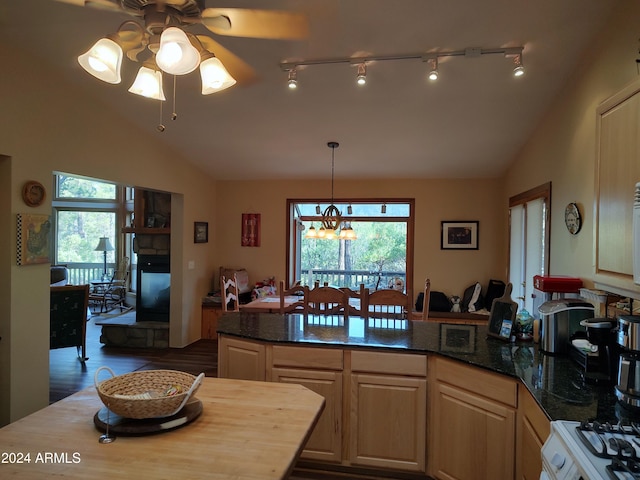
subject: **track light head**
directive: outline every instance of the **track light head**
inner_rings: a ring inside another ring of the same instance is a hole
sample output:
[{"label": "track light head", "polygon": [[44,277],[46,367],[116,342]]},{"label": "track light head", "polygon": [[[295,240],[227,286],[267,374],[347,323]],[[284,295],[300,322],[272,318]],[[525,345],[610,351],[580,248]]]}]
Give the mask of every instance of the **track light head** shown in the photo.
[{"label": "track light head", "polygon": [[438,69],[438,62],[437,57],[434,57],[429,59],[430,71],[428,77],[430,81],[435,81],[437,80],[439,76]]},{"label": "track light head", "polygon": [[517,77],[523,76],[525,72],[522,63],[522,54],[518,54],[514,59],[515,67],[513,71],[514,76]]},{"label": "track light head", "polygon": [[297,72],[295,68],[288,71],[288,85],[289,89],[293,90],[297,88]]},{"label": "track light head", "polygon": [[362,63],[358,65],[357,80],[356,80],[358,85],[362,85],[361,86],[366,84],[366,74],[367,76],[366,69],[366,63]]}]

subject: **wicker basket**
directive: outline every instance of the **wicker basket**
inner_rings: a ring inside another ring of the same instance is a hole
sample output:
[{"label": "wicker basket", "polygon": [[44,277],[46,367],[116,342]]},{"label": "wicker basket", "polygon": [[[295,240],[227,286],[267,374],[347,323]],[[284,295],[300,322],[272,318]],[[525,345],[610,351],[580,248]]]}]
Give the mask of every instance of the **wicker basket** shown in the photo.
[{"label": "wicker basket", "polygon": [[[101,367],[96,370],[94,378],[96,389],[101,400],[110,411],[125,418],[139,419],[165,417],[174,415],[182,409],[189,399],[198,389],[204,376],[203,372],[197,377],[187,373],[173,370],[153,370],[133,372],[118,376],[108,367]],[[98,383],[99,373],[104,370],[108,371],[113,377]]]}]

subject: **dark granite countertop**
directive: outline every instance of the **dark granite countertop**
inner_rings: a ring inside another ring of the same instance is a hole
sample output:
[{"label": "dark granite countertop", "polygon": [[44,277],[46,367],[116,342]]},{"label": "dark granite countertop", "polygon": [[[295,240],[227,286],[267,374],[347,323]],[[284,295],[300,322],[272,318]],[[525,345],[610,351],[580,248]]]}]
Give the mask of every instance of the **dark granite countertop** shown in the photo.
[{"label": "dark granite countertop", "polygon": [[436,354],[521,380],[529,390],[551,420],[596,420],[615,423],[621,418],[627,416],[627,411],[617,404],[613,387],[585,383],[582,367],[567,356],[544,354],[535,343],[507,343],[487,335],[486,326],[402,320],[392,320],[333,317],[321,317],[240,312],[224,314],[218,321],[217,332],[272,343],[289,343],[341,348],[371,348],[418,353]]}]

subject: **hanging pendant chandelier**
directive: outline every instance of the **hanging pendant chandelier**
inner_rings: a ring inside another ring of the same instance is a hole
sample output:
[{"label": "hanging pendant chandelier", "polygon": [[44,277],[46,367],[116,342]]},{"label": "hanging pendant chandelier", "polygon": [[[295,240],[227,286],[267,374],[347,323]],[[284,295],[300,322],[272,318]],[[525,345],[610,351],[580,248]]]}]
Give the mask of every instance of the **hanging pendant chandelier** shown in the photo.
[{"label": "hanging pendant chandelier", "polygon": [[[357,239],[357,235],[350,225],[345,222],[340,211],[334,203],[334,173],[335,149],[339,147],[339,142],[331,141],[326,144],[332,150],[331,165],[331,204],[323,211],[321,219],[321,227],[316,231],[313,224],[304,238],[316,238],[353,240]],[[319,211],[319,205],[316,210]]]}]

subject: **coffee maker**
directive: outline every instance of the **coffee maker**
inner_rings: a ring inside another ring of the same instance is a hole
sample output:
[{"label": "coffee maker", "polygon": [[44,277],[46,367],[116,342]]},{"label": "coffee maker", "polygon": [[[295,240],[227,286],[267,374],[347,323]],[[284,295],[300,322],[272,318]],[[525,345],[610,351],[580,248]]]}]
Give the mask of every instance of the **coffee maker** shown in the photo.
[{"label": "coffee maker", "polygon": [[572,357],[584,367],[584,378],[587,383],[613,384],[616,379],[618,364],[616,320],[606,318],[589,318],[581,321],[580,325],[585,327],[587,344],[588,348],[578,348],[580,339],[575,337],[572,342]]},{"label": "coffee maker", "polygon": [[618,319],[618,327],[617,342],[619,349],[619,362],[615,392],[617,397],[620,402],[628,406],[635,407],[640,407],[640,316],[636,315],[621,315]]}]

